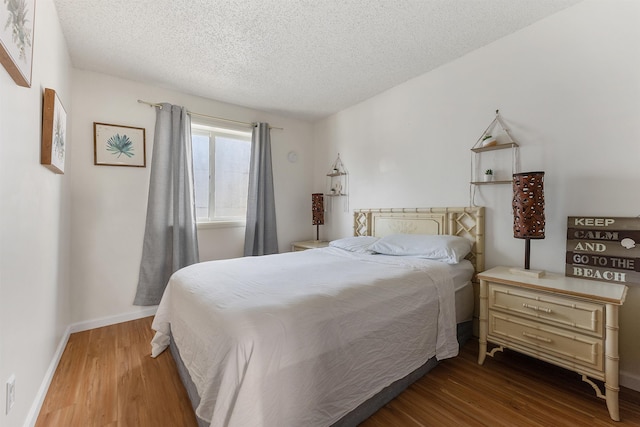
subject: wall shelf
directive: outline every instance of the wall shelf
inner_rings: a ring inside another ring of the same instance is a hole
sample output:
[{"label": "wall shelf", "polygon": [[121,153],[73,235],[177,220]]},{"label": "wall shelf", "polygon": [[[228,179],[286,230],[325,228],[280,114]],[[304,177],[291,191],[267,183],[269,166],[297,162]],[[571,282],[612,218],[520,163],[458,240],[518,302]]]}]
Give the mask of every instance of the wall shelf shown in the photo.
[{"label": "wall shelf", "polygon": [[[500,116],[499,111],[497,109],[495,117],[478,139],[471,149],[470,187],[469,191],[470,205],[475,206],[475,189],[479,186],[512,184],[512,178],[513,174],[518,173],[520,165],[519,156],[519,145],[512,137],[507,127]],[[491,169],[493,173],[493,180],[484,180],[484,170]],[[499,150],[511,150],[511,161],[508,160],[505,155],[497,153]],[[481,157],[491,152],[496,153],[489,157],[490,163],[485,156],[484,165]],[[485,145],[486,142],[490,142],[490,144]],[[495,137],[499,136],[499,140]]]},{"label": "wall shelf", "polygon": [[[508,184],[512,182],[512,175],[519,172],[519,147],[518,142],[514,141],[508,129],[499,114],[499,110],[496,110],[496,115],[494,119],[480,136],[477,141],[471,149],[472,154],[470,183],[472,186],[481,185]],[[512,154],[511,159],[510,172],[507,176],[505,164],[506,159],[502,158],[502,164],[480,167],[481,162],[480,158],[482,154],[507,149],[511,150]],[[494,180],[488,181],[482,179],[484,174],[481,170],[491,169],[494,173]],[[502,136],[502,141],[496,142],[495,136],[498,134],[506,136],[507,142]],[[484,146],[483,142],[491,136],[492,145]],[[498,126],[502,129],[497,129]]]},{"label": "wall shelf", "polygon": [[470,184],[475,185],[482,185],[501,184],[512,184],[513,181],[511,180],[496,180],[494,181],[471,181]]},{"label": "wall shelf", "polygon": [[325,192],[325,196],[329,202],[328,205],[328,211],[332,211],[333,199],[338,203],[338,200],[342,201],[343,207],[345,212],[348,212],[348,171],[344,165],[340,157],[340,153],[331,166],[329,171],[326,175],[327,179]]},{"label": "wall shelf", "polygon": [[472,148],[471,151],[478,153],[497,150],[507,149],[519,147],[519,145],[515,142],[510,142],[512,143],[508,143],[498,144],[493,146],[485,147]]}]

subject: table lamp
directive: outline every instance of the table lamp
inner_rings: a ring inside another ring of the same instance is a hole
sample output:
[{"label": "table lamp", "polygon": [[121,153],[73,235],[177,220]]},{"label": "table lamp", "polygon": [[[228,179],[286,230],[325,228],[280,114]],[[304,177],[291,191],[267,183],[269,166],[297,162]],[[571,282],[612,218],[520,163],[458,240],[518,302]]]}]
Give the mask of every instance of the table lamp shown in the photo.
[{"label": "table lamp", "polygon": [[542,277],[545,271],[535,270],[530,270],[530,239],[545,239],[544,190],[544,172],[524,172],[513,174],[513,199],[512,203],[514,218],[514,222],[513,229],[515,238],[525,239],[525,261],[524,270],[518,269],[512,269],[512,272],[534,277]]},{"label": "table lamp", "polygon": [[320,241],[319,240],[319,225],[324,225],[324,202],[322,193],[312,193],[312,224],[316,226],[316,240]]}]

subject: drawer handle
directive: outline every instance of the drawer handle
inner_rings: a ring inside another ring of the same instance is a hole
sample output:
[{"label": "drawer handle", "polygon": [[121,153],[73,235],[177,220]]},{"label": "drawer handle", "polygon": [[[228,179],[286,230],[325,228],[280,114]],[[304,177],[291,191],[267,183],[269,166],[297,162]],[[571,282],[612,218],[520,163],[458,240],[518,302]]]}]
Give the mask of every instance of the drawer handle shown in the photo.
[{"label": "drawer handle", "polygon": [[544,337],[539,336],[532,334],[526,333],[528,332],[522,332],[523,336],[541,341],[548,343],[551,343],[552,341],[551,339]]},{"label": "drawer handle", "polygon": [[537,311],[541,311],[547,313],[551,313],[552,311],[550,308],[540,307],[532,305],[525,303],[523,303],[523,307]]}]

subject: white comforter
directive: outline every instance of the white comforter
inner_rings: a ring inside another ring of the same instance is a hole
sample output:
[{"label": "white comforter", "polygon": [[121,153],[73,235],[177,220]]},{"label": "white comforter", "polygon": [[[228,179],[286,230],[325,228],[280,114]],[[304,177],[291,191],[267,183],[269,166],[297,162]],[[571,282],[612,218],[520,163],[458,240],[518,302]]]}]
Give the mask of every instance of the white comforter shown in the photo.
[{"label": "white comforter", "polygon": [[328,426],[389,384],[413,371],[434,355],[441,360],[458,354],[456,332],[453,283],[446,267],[438,262],[411,258],[356,254],[333,248],[201,263],[180,270],[171,277],[152,326],[157,332],[152,342],[152,356],[156,356],[167,347],[171,333],[201,398],[195,414],[215,426],[267,427],[306,426]]}]

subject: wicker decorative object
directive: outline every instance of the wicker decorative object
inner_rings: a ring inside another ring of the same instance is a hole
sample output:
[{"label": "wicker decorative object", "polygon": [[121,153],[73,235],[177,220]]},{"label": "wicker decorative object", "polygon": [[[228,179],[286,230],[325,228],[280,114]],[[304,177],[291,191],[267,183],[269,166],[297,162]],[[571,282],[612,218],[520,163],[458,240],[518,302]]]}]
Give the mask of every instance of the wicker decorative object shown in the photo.
[{"label": "wicker decorative object", "polygon": [[525,254],[525,269],[529,270],[530,260],[530,239],[544,239],[545,235],[544,192],[544,172],[526,172],[522,173],[513,174],[513,200],[512,204],[514,216],[514,238],[526,239]]},{"label": "wicker decorative object", "polygon": [[312,224],[316,225],[316,229],[317,233],[316,240],[319,240],[319,225],[324,225],[324,201],[322,193],[312,193]]}]

